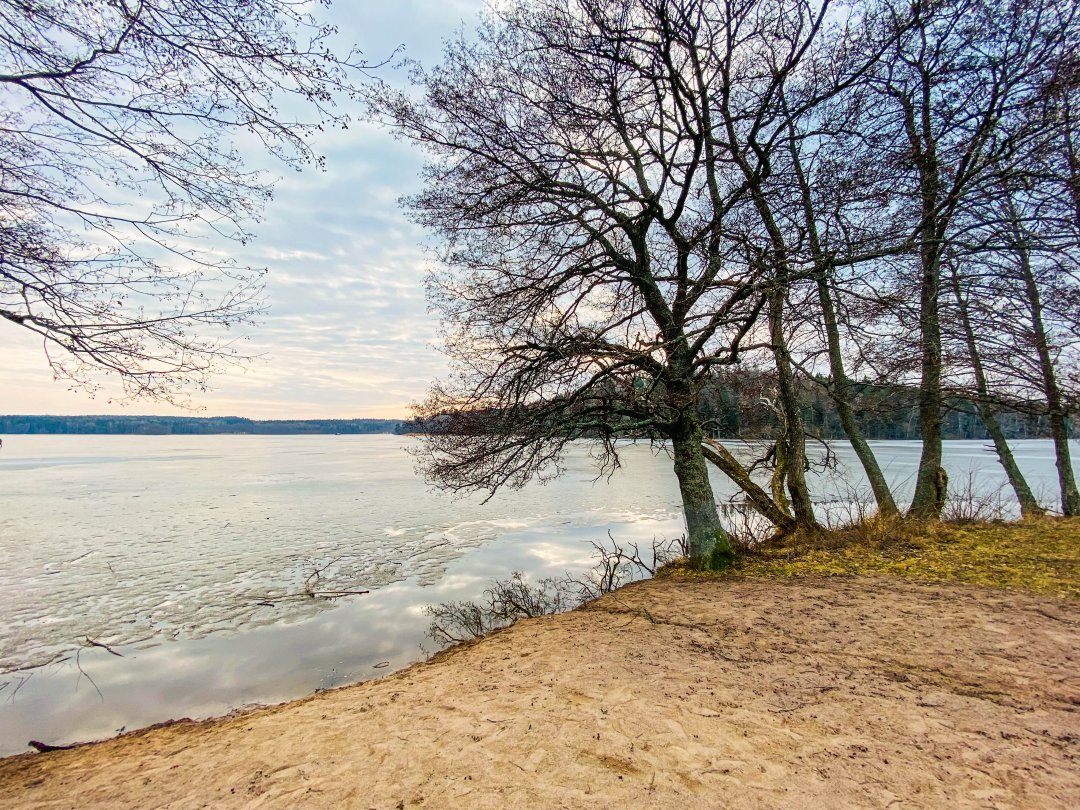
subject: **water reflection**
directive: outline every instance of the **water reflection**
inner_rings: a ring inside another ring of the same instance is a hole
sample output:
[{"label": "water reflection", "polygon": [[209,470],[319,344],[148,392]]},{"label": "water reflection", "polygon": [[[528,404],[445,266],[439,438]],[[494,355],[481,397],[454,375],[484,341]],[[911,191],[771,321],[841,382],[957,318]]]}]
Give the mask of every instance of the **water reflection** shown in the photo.
[{"label": "water reflection", "polygon": [[[585,447],[570,455],[567,475],[555,482],[501,495],[489,503],[434,495],[415,477],[401,437],[19,437],[6,440],[0,470],[4,509],[0,517],[0,670],[0,755],[22,751],[30,738],[55,743],[92,739],[176,717],[217,715],[244,704],[275,702],[385,673],[423,657],[426,603],[476,598],[490,580],[520,569],[534,577],[580,572],[591,565],[591,544],[611,531],[617,540],[642,543],[682,533],[679,499],[669,460],[645,446],[627,448],[622,467],[611,481],[594,483]],[[945,458],[954,485],[976,473],[984,490],[999,488],[1005,479],[992,454],[980,442],[948,442]],[[848,447],[837,445],[841,469],[811,479],[819,509],[844,508],[866,485]],[[918,442],[879,442],[874,445],[901,501],[910,496],[920,449]],[[1016,442],[1016,457],[1035,491],[1052,501],[1056,479],[1050,442]],[[319,590],[371,589],[370,594],[336,599],[286,598],[314,582]],[[123,658],[79,643],[87,638],[111,645]],[[713,481],[721,500],[736,494],[718,475]]]},{"label": "water reflection", "polygon": [[[426,604],[477,597],[490,580],[519,569],[538,577],[584,570],[591,565],[590,544],[596,532],[559,526],[555,529],[536,528],[512,533],[447,565],[443,576],[426,587],[413,578],[336,601],[332,610],[238,632],[224,632],[162,644],[116,646],[122,658],[96,647],[80,650],[78,666],[74,659],[7,676],[8,690],[19,689],[0,708],[0,753],[21,752],[29,739],[60,743],[105,737],[124,727],[135,728],[179,717],[210,717],[252,703],[272,703],[385,674],[427,657],[422,647],[429,620],[422,611]],[[637,524],[610,523],[600,528],[640,540],[680,533],[679,518]]]}]

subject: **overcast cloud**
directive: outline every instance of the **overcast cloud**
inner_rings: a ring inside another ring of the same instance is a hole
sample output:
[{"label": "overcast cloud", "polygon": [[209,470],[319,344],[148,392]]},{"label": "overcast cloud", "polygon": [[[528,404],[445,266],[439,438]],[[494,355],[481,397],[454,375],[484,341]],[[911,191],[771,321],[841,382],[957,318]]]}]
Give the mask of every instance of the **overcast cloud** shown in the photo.
[{"label": "overcast cloud", "polygon": [[[426,312],[422,281],[428,260],[422,248],[425,234],[406,220],[396,201],[419,188],[420,152],[373,126],[359,121],[347,130],[328,133],[315,146],[327,159],[327,172],[291,173],[276,185],[275,197],[255,231],[257,239],[246,247],[229,246],[244,264],[269,267],[266,298],[270,308],[258,326],[250,329],[247,350],[263,356],[256,362],[218,377],[213,391],[194,398],[201,415],[238,415],[256,418],[351,417],[397,417],[406,415],[409,402],[422,398],[429,382],[446,367],[435,346],[438,326]],[[403,44],[406,55],[427,65],[438,61],[442,41],[462,28],[472,29],[484,0],[338,0],[328,13],[346,39],[357,42],[369,59],[379,59]],[[2,322],[0,332],[4,347],[0,370],[0,413],[184,413],[157,402],[111,402],[119,388],[106,386],[94,397],[52,379],[38,337],[18,327]]]}]

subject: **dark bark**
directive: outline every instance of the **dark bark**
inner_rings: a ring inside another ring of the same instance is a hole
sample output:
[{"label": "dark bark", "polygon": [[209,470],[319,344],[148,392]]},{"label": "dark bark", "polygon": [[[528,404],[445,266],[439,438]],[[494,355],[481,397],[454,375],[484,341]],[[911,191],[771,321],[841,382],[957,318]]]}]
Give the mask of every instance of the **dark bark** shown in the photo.
[{"label": "dark bark", "polygon": [[948,493],[941,491],[941,483],[944,478],[942,464],[942,355],[939,302],[941,247],[941,223],[938,209],[941,190],[931,102],[930,77],[923,75],[920,100],[906,109],[908,134],[919,176],[921,219],[918,231],[920,282],[919,322],[921,357],[921,378],[918,402],[922,443],[922,451],[917,474],[915,490],[908,514],[918,519],[938,518]]},{"label": "dark bark", "polygon": [[1062,513],[1067,516],[1080,515],[1080,496],[1072,466],[1069,442],[1068,414],[1056,374],[1055,366],[1045,325],[1041,293],[1032,267],[1030,253],[1024,244],[1013,210],[1015,231],[1017,238],[1016,250],[1024,283],[1031,323],[1042,379],[1042,386],[1047,405],[1049,423],[1055,449],[1055,460],[1058,473]]},{"label": "dark bark", "polygon": [[784,332],[784,288],[777,288],[770,297],[769,324],[777,372],[779,402],[783,417],[783,433],[779,440],[782,445],[782,453],[778,448],[777,463],[784,463],[786,470],[785,476],[796,524],[800,527],[810,529],[818,528],[805,476],[807,461],[805,446],[805,429]]},{"label": "dark bark", "polygon": [[1068,421],[1059,406],[1054,406],[1054,410],[1050,414],[1050,427],[1054,443],[1060,490],[1062,511],[1065,516],[1073,516],[1080,515],[1080,499],[1072,467],[1069,440],[1069,432]]},{"label": "dark bark", "polygon": [[[1028,291],[1032,304],[1033,323],[1037,330],[1037,341],[1048,400],[1052,390],[1055,401],[1050,404],[1050,424],[1054,441],[1063,513],[1068,516],[1080,515],[1080,498],[1072,467],[1069,443],[1069,428],[1067,415],[1062,405],[1062,398],[1049,357],[1048,344],[1041,314],[1041,300],[1031,272],[1030,263],[1026,263],[1025,268]],[[1067,166],[1067,182],[1077,233],[1080,233],[1080,153],[1076,140],[1074,114],[1070,93],[1066,91],[1063,95],[1061,131]]]},{"label": "dark bark", "polygon": [[710,561],[718,544],[730,553],[732,540],[721,524],[701,445],[702,435],[697,425],[685,424],[680,431],[672,440],[675,473],[678,480],[687,529],[688,545],[691,559],[700,564]]},{"label": "dark bark", "polygon": [[896,515],[899,511],[887,481],[858,423],[850,401],[851,381],[846,375],[835,308],[826,274],[822,272],[817,275],[817,285],[827,340],[831,379],[828,392],[836,405],[841,424],[850,443],[864,470],[881,514]]},{"label": "dark bark", "polygon": [[921,308],[922,376],[918,401],[922,445],[915,490],[908,514],[913,518],[932,519],[940,515],[947,493],[941,491],[942,472],[942,424],[943,402],[941,383],[941,358],[940,327],[937,308],[937,270],[924,273]]},{"label": "dark bark", "polygon": [[898,509],[887,482],[874,455],[859,426],[849,398],[851,384],[845,369],[836,312],[829,284],[829,260],[824,251],[817,223],[813,193],[800,156],[794,123],[788,122],[789,146],[794,174],[800,193],[809,246],[815,266],[815,278],[826,337],[831,378],[828,391],[836,406],[843,429],[864,470],[881,514],[898,515]]},{"label": "dark bark", "polygon": [[961,325],[975,382],[975,400],[978,413],[992,440],[998,457],[1018,501],[1022,517],[1041,516],[1045,512],[1036,499],[1018,466],[991,405],[989,388],[967,302],[964,297],[958,271],[953,267],[951,279]]},{"label": "dark bark", "polygon": [[754,481],[746,470],[723,445],[716,441],[704,437],[702,451],[705,458],[712,463],[733,481],[743,492],[752,508],[772,523],[782,532],[789,532],[794,530],[796,526],[794,519],[779,508],[776,502]]}]

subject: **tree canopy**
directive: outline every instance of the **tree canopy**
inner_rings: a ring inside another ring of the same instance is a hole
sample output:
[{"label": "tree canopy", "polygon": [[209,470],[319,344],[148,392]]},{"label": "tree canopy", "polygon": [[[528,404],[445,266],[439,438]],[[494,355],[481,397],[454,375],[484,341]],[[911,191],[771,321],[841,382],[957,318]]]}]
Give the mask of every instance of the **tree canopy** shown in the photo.
[{"label": "tree canopy", "polygon": [[[824,0],[541,0],[498,5],[475,33],[449,42],[441,66],[414,70],[416,94],[383,87],[372,102],[372,112],[428,153],[425,189],[405,205],[437,237],[440,264],[430,277],[430,299],[443,320],[452,373],[435,384],[418,414],[433,429],[420,458],[431,479],[450,489],[494,489],[560,473],[560,456],[570,440],[591,438],[601,473],[617,466],[619,437],[659,440],[672,451],[694,556],[701,560],[727,547],[704,462],[710,461],[740,486],[748,504],[781,530],[817,527],[806,479],[808,430],[799,393],[807,383],[826,387],[884,512],[898,509],[861,429],[860,396],[877,381],[916,385],[923,446],[912,516],[939,514],[948,485],[941,467],[942,420],[949,397],[1064,415],[1068,409],[1046,379],[1061,381],[1064,344],[1040,332],[1052,310],[1032,306],[1031,285],[1009,287],[1028,318],[1023,351],[1030,384],[993,359],[992,390],[974,384],[973,360],[961,350],[952,307],[974,294],[975,266],[1015,262],[1020,243],[1003,229],[1002,202],[1014,188],[1031,214],[1022,227],[1040,232],[1040,271],[1074,332],[1080,318],[1061,290],[1075,290],[1077,228],[1066,216],[1077,176],[1073,130],[1077,10],[1060,0],[949,0],[931,3],[872,0],[841,4]],[[739,368],[767,370],[772,384],[759,398],[773,412],[774,440],[761,459],[741,460],[708,436],[700,407],[707,389]],[[1009,328],[1004,307],[994,309],[986,331],[1003,335]],[[946,283],[953,266],[964,271],[959,295]],[[771,470],[768,486],[753,471]]]}]

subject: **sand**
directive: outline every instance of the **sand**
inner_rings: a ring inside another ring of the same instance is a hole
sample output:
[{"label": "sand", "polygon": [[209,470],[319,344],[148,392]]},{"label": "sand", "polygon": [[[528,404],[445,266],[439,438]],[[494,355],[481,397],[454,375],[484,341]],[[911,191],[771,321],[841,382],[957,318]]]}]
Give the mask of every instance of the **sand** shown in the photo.
[{"label": "sand", "polygon": [[1072,808],[1080,806],[1080,610],[1074,602],[963,586],[922,585],[881,578],[835,578],[826,580],[714,582],[651,581],[632,586],[573,613],[530,620],[380,680],[327,692],[296,702],[206,722],[180,722],[65,751],[0,760],[0,805],[10,808],[352,807],[915,808]]}]

